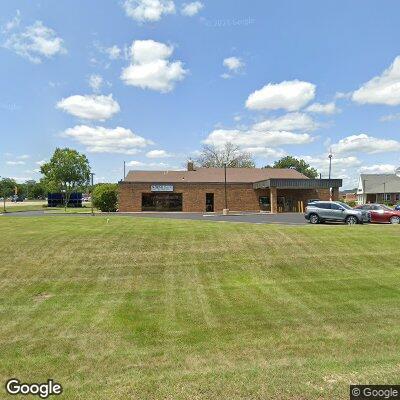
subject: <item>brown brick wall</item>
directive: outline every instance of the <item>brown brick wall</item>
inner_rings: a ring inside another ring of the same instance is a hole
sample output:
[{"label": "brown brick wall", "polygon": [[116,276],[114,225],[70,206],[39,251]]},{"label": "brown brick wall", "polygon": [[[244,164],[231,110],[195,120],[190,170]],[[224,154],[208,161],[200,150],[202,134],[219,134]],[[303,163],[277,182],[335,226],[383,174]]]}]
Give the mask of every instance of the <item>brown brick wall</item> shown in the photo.
[{"label": "brown brick wall", "polygon": [[[174,193],[183,193],[183,212],[205,212],[205,205],[206,193],[214,193],[214,211],[221,212],[225,207],[224,184],[192,184],[179,183],[174,185]],[[232,211],[260,211],[259,202],[259,196],[270,196],[269,189],[259,190],[254,190],[252,184],[227,184],[228,208]],[[119,184],[119,210],[125,212],[137,212],[141,211],[142,193],[151,193],[151,184],[141,183],[129,183],[125,182]],[[277,196],[292,197],[295,208],[297,205],[297,201],[303,201],[304,208],[308,199],[314,199],[329,200],[329,189],[309,190],[297,190],[277,189]],[[338,199],[339,192],[335,189],[333,197],[334,201]]]},{"label": "brown brick wall", "polygon": [[[183,193],[183,212],[205,212],[206,193],[214,193],[214,211],[219,212],[225,208],[224,184],[174,184],[174,193]],[[252,184],[227,184],[227,191],[228,209],[236,211],[259,211],[259,195],[269,196],[269,190],[254,191]],[[134,212],[141,211],[141,203],[142,193],[151,193],[151,184],[131,183],[123,183],[119,185],[119,211]]]}]

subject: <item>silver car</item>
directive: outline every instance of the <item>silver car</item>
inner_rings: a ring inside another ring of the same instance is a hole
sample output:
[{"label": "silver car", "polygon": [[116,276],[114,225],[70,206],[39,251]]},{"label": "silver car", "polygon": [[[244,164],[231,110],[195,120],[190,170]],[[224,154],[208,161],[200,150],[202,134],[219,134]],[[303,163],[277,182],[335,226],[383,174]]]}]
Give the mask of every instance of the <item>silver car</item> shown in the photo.
[{"label": "silver car", "polygon": [[343,222],[350,225],[359,224],[370,221],[370,213],[367,211],[354,209],[342,202],[330,201],[314,201],[316,202],[309,203],[306,208],[305,217],[310,223],[315,224],[322,223],[326,221],[330,221]]}]

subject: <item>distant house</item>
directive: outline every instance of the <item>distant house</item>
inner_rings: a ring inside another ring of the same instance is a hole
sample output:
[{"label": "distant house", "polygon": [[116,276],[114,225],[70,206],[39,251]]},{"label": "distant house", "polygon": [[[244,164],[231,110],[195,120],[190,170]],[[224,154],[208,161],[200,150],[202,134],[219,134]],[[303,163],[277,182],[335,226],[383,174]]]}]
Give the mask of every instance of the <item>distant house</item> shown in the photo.
[{"label": "distant house", "polygon": [[357,200],[357,188],[349,190],[344,190],[340,192],[339,198],[343,201],[348,202],[356,202]]},{"label": "distant house", "polygon": [[400,202],[400,178],[393,174],[361,174],[359,180],[357,192],[357,204],[374,203],[383,203],[396,204]]}]

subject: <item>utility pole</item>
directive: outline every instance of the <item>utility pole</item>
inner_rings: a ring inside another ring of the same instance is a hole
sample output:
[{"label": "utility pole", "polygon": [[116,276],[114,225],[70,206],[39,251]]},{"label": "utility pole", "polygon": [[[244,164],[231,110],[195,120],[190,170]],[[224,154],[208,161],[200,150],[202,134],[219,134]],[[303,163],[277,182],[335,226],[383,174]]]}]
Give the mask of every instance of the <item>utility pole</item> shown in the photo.
[{"label": "utility pole", "polygon": [[94,176],[95,174],[92,172],[90,173],[91,177],[91,213],[93,217],[94,215],[93,198],[93,196]]},{"label": "utility pole", "polygon": [[[3,211],[5,214],[6,210],[6,198],[5,191],[6,193],[4,185],[1,185],[3,198]],[[1,175],[0,177],[1,179]]]},{"label": "utility pole", "polygon": [[384,176],[383,191],[384,191],[383,196],[383,202],[385,205],[386,197],[386,175]]},{"label": "utility pole", "polygon": [[224,165],[224,185],[225,201],[225,207],[226,211],[228,209],[227,198],[227,166],[225,162]]},{"label": "utility pole", "polygon": [[331,177],[332,161],[332,156],[333,158],[332,151],[330,148],[329,157],[328,155],[329,159],[329,181],[330,189],[329,187],[330,195],[330,201],[332,201],[332,194],[331,181],[330,183]]},{"label": "utility pole", "polygon": [[123,161],[123,180],[125,180],[126,174],[126,161]]}]

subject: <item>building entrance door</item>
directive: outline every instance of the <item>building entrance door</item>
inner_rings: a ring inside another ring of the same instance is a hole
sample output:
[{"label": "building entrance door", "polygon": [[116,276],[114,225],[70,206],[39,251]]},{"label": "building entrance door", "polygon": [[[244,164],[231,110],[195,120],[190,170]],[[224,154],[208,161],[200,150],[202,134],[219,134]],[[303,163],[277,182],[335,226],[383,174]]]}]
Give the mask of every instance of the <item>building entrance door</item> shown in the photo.
[{"label": "building entrance door", "polygon": [[214,212],[214,193],[206,193],[206,212]]},{"label": "building entrance door", "polygon": [[259,200],[260,211],[265,211],[269,212],[271,211],[270,198],[269,196],[261,196],[260,195]]}]

